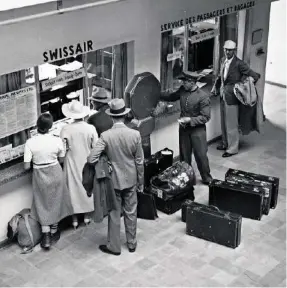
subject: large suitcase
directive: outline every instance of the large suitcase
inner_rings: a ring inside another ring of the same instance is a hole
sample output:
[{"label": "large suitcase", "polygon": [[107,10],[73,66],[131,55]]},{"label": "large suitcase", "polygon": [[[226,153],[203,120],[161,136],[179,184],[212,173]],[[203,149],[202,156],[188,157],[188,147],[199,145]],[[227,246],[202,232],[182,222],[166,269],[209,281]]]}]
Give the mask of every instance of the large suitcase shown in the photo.
[{"label": "large suitcase", "polygon": [[159,151],[152,155],[144,161],[144,183],[146,187],[149,187],[151,178],[157,175],[169,167],[172,166],[173,162],[173,151],[167,148],[166,148]]},{"label": "large suitcase", "polygon": [[233,213],[224,211],[212,206],[208,206],[194,202],[187,205],[186,226],[186,234],[193,236],[220,244],[228,247],[235,248],[239,246],[241,241],[241,232],[242,216],[238,214]]},{"label": "large suitcase", "polygon": [[248,179],[251,180],[257,180],[266,182],[272,184],[272,189],[271,202],[270,207],[273,209],[275,209],[277,205],[278,194],[279,186],[279,178],[265,175],[248,172],[240,170],[229,169],[226,174],[229,175],[238,175],[243,176]]},{"label": "large suitcase", "polygon": [[263,212],[264,195],[264,191],[260,190],[255,186],[252,190],[249,185],[247,186],[243,184],[235,183],[231,183],[224,181],[213,179],[209,186],[209,204],[217,207],[220,209],[242,215],[242,217],[258,220],[261,220]]},{"label": "large suitcase", "polygon": [[128,107],[130,107],[135,117],[140,120],[149,117],[151,113],[156,106],[159,100],[161,89],[160,83],[156,77],[150,72],[144,72],[134,76],[128,84],[125,90],[125,99]]},{"label": "large suitcase", "polygon": [[268,215],[270,210],[271,201],[272,189],[272,184],[258,180],[256,180],[248,179],[243,176],[239,175],[235,175],[226,173],[225,180],[226,181],[230,183],[237,184],[243,184],[251,189],[257,188],[258,189],[264,193],[263,208],[263,214]]},{"label": "large suitcase", "polygon": [[164,213],[169,215],[174,213],[181,209],[183,202],[187,199],[194,200],[194,192],[193,194],[194,189],[193,187],[189,187],[189,189],[185,189],[176,195],[170,198],[165,200],[156,196],[155,197],[156,206],[158,210],[164,212]]},{"label": "large suitcase", "polygon": [[178,194],[183,193],[187,191],[192,191],[193,195],[193,187],[195,183],[195,176],[193,168],[185,162],[177,162],[162,172],[152,178],[150,182],[151,184],[150,188],[152,193],[156,195],[159,199],[167,200],[172,198]]}]

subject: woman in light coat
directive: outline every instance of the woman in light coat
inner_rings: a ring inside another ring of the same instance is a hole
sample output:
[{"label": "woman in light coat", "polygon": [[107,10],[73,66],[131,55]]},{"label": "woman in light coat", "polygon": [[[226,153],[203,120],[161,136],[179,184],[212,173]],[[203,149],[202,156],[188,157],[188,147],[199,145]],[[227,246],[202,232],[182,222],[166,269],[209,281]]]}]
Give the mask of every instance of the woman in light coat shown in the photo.
[{"label": "woman in light coat", "polygon": [[98,139],[98,135],[96,131],[95,127],[85,122],[84,119],[89,113],[89,108],[82,105],[78,100],[74,100],[69,103],[62,106],[62,113],[68,118],[74,119],[74,122],[63,127],[60,135],[65,144],[66,150],[66,156],[64,162],[64,174],[66,178],[66,182],[70,193],[73,210],[73,226],[75,229],[79,226],[77,214],[85,214],[84,219],[85,224],[90,224],[90,212],[94,211],[94,203],[93,197],[89,198],[83,185],[82,184],[82,174],[83,168],[87,160],[88,155]]}]

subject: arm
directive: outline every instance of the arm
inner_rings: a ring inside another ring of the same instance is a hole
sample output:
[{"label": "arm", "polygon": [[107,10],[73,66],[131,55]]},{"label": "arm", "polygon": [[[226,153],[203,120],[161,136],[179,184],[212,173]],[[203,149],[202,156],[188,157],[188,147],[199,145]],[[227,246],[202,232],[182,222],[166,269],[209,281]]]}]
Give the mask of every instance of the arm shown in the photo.
[{"label": "arm", "polygon": [[25,145],[24,152],[24,169],[27,170],[31,169],[32,153],[28,145],[27,146],[27,142]]},{"label": "arm", "polygon": [[96,142],[95,146],[88,157],[87,161],[90,163],[94,163],[98,162],[100,155],[105,151],[106,145],[106,144],[102,136],[101,136],[97,142]]},{"label": "arm", "polygon": [[192,127],[200,125],[207,123],[210,119],[210,98],[208,97],[206,97],[200,101],[200,115],[195,117],[191,117],[190,122],[190,124]]},{"label": "arm", "polygon": [[260,76],[261,75],[255,72],[251,69],[250,68],[245,62],[241,60],[239,63],[239,70],[242,75],[251,77],[253,78],[255,83],[259,80]]},{"label": "arm", "polygon": [[93,126],[92,125],[93,129],[91,140],[91,147],[92,149],[95,148],[96,144],[98,140],[99,139],[98,134],[95,127]]},{"label": "arm", "polygon": [[59,137],[59,142],[58,159],[58,160],[61,165],[64,161],[66,152],[65,145],[64,141],[60,138]]},{"label": "arm", "polygon": [[160,99],[161,100],[163,101],[174,102],[180,99],[182,89],[183,89],[182,85],[177,91],[168,90],[163,92],[161,92]]},{"label": "arm", "polygon": [[138,134],[138,138],[136,150],[135,155],[135,161],[137,172],[137,179],[138,185],[143,186],[144,182],[144,155],[142,145],[141,138],[140,134]]}]

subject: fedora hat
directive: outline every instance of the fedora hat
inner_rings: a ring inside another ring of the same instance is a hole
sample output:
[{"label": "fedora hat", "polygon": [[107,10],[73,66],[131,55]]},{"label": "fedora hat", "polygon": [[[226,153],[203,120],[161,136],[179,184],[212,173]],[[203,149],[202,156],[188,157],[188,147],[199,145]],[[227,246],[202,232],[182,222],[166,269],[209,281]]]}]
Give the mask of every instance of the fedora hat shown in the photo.
[{"label": "fedora hat", "polygon": [[102,103],[109,103],[111,99],[110,93],[104,88],[93,86],[92,94],[90,98],[89,96],[89,100],[91,100]]},{"label": "fedora hat", "polygon": [[76,119],[80,119],[86,117],[88,114],[89,116],[90,108],[86,106],[85,106],[82,104],[77,100],[72,100],[72,101],[62,106],[62,112],[67,118]]},{"label": "fedora hat", "polygon": [[123,99],[116,98],[112,100],[111,101],[109,104],[110,108],[105,111],[108,115],[115,117],[118,117],[123,116],[129,113],[131,109],[130,108],[126,108],[125,103]]},{"label": "fedora hat", "polygon": [[222,48],[232,50],[236,49],[236,44],[235,42],[231,40],[227,40],[226,42],[225,40],[224,47]]}]

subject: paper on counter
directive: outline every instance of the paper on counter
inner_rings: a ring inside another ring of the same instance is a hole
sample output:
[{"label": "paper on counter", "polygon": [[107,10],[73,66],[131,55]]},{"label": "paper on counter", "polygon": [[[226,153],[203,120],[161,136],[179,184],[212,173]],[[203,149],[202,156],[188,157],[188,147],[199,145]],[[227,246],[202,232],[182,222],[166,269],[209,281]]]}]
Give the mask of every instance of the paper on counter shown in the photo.
[{"label": "paper on counter", "polygon": [[82,63],[78,61],[73,61],[73,62],[66,64],[63,65],[59,67],[62,70],[68,72],[77,70],[83,67],[83,63]]}]

